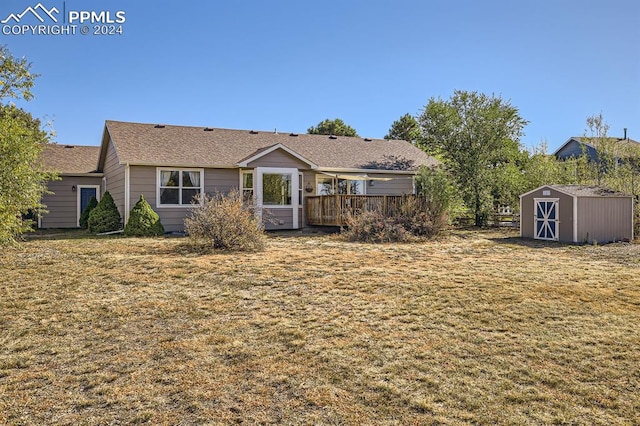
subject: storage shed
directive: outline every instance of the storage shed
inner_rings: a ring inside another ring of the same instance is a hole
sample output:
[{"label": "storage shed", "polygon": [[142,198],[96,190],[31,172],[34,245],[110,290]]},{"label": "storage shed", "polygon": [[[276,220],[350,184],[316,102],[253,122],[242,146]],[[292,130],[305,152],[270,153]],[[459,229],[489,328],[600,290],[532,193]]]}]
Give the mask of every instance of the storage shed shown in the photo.
[{"label": "storage shed", "polygon": [[633,239],[633,197],[622,193],[598,186],[570,185],[545,185],[520,196],[520,236],[526,238],[574,243],[593,242],[609,242]]}]

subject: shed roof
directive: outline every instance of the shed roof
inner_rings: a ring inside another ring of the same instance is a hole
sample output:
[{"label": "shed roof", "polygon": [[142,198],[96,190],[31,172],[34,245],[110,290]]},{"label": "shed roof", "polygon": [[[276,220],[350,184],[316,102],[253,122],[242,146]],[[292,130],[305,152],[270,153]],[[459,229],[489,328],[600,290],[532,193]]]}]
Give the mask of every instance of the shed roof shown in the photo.
[{"label": "shed roof", "polygon": [[44,167],[49,171],[54,171],[63,175],[71,175],[92,173],[96,172],[96,167],[98,163],[98,158],[100,150],[99,146],[60,145],[57,144],[49,144],[44,150],[42,156]]},{"label": "shed roof", "polygon": [[578,197],[629,197],[627,194],[604,187],[600,186],[578,185],[550,185],[550,187],[564,193]]},{"label": "shed roof", "polygon": [[630,195],[601,186],[591,185],[544,185],[519,196],[522,197],[521,198],[538,191],[543,188],[550,188],[558,191],[573,197],[631,197]]},{"label": "shed roof", "polygon": [[287,148],[320,168],[332,169],[414,170],[423,165],[434,166],[438,161],[407,141],[376,139],[367,139],[356,137],[332,136],[224,129],[203,127],[147,124],[115,121],[107,120],[105,128],[115,147],[120,163],[129,164],[167,166],[174,165],[200,167],[227,167],[238,166],[242,161],[279,144]]}]

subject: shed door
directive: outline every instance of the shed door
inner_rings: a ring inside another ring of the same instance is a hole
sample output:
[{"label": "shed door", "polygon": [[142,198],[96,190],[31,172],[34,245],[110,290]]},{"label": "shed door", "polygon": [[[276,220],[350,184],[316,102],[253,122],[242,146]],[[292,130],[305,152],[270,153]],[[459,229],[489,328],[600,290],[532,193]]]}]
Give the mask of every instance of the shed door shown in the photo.
[{"label": "shed door", "polygon": [[535,199],[534,225],[535,235],[535,239],[548,240],[557,241],[559,236],[558,199]]}]

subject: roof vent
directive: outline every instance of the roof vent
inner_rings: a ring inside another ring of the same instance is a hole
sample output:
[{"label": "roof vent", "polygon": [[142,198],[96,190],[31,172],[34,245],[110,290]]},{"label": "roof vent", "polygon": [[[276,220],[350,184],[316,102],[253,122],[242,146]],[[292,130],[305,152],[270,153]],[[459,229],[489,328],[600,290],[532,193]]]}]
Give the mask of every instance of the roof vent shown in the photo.
[{"label": "roof vent", "polygon": [[65,145],[64,148],[74,148],[74,146],[70,145]]},{"label": "roof vent", "polygon": [[258,134],[258,131],[251,130],[249,133],[252,134]]},{"label": "roof vent", "polygon": [[291,133],[288,135],[292,137],[297,137],[298,135],[299,134]]},{"label": "roof vent", "polygon": [[157,124],[153,127],[156,128],[165,128],[165,125]]},{"label": "roof vent", "polygon": [[331,135],[330,134],[329,139],[337,139],[337,136],[333,135]]},{"label": "roof vent", "polygon": [[212,128],[206,127],[202,130],[209,132],[215,130]]},{"label": "roof vent", "polygon": [[373,140],[369,138],[364,138],[364,141],[369,142],[371,142]]}]

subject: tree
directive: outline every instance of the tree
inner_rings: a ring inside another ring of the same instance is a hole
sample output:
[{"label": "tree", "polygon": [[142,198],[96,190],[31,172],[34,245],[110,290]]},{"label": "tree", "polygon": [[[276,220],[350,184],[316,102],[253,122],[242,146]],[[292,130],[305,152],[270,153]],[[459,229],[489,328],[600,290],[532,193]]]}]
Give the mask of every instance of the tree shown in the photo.
[{"label": "tree", "polygon": [[524,182],[521,193],[524,193],[544,185],[555,184],[573,184],[577,182],[576,169],[579,165],[577,159],[571,159],[563,161],[557,160],[555,156],[548,154],[546,141],[534,147],[527,157],[522,171]]},{"label": "tree", "polygon": [[323,120],[316,126],[310,127],[307,131],[308,134],[330,135],[341,136],[346,136],[357,137],[359,136],[354,128],[346,124],[343,120],[337,118],[333,120],[327,119]]},{"label": "tree", "polygon": [[124,235],[131,236],[159,236],[163,235],[165,231],[158,214],[153,209],[141,193],[139,200],[130,212],[129,219],[124,229]]},{"label": "tree", "polygon": [[15,59],[5,46],[0,46],[0,245],[12,243],[17,236],[31,229],[31,222],[22,218],[31,211],[42,212],[41,198],[46,191],[46,181],[54,178],[53,174],[45,172],[40,160],[42,151],[49,142],[50,134],[42,129],[40,121],[27,112],[7,102],[7,98],[29,100],[33,97],[31,91],[37,75],[29,73],[31,65],[24,59]]},{"label": "tree", "polygon": [[91,212],[88,219],[88,230],[92,233],[101,233],[119,230],[121,225],[121,217],[113,199],[110,193],[106,191],[98,204]]},{"label": "tree", "polygon": [[404,140],[416,145],[421,135],[420,127],[417,121],[414,117],[407,113],[399,118],[399,119],[393,122],[388,132],[384,137],[384,139],[395,140]]},{"label": "tree", "polygon": [[418,118],[423,135],[418,144],[428,153],[439,156],[454,177],[467,207],[473,212],[476,226],[481,226],[487,223],[489,211],[493,204],[496,194],[492,194],[494,179],[508,168],[512,170],[521,153],[519,139],[523,134],[522,130],[528,122],[519,116],[518,109],[499,97],[472,92],[456,90],[449,100],[431,98]]},{"label": "tree", "polygon": [[89,216],[91,212],[98,204],[96,197],[91,197],[89,201],[81,213],[81,215],[79,221],[80,228],[85,229],[87,229]]},{"label": "tree", "polygon": [[616,163],[616,159],[620,157],[621,152],[618,152],[618,141],[614,138],[608,138],[609,125],[605,121],[602,112],[600,114],[587,117],[586,121],[588,130],[585,130],[584,140],[595,148],[595,160],[591,164],[592,168],[597,184],[601,185],[606,175],[614,170]]}]

